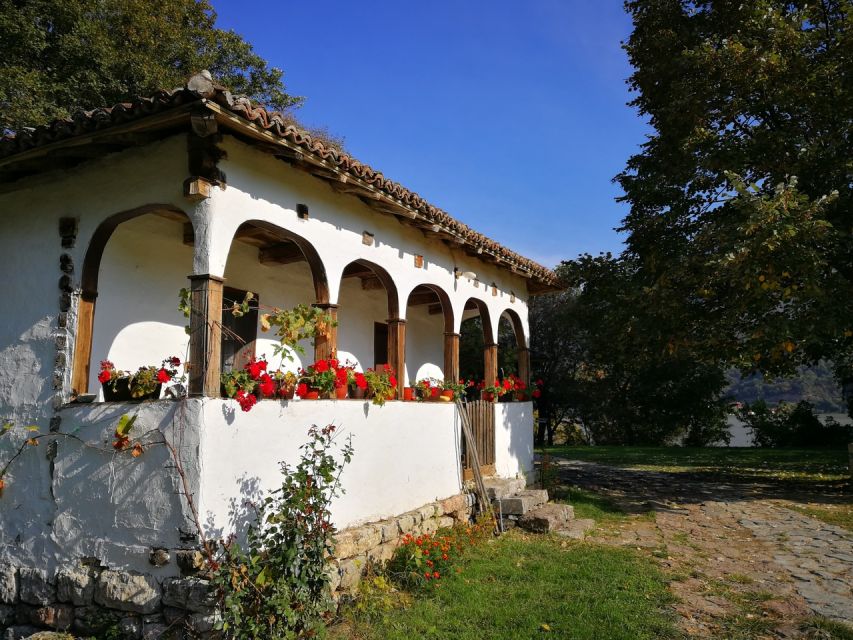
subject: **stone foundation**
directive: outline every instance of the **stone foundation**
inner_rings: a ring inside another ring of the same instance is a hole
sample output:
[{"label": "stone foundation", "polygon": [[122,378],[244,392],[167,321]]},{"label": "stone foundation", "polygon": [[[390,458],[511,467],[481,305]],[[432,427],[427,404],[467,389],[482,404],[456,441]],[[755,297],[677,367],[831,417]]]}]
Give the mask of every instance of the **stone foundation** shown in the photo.
[{"label": "stone foundation", "polygon": [[390,560],[404,533],[416,535],[435,532],[439,529],[452,527],[455,523],[466,523],[470,522],[475,499],[473,494],[461,494],[431,503],[393,518],[344,530],[336,536],[335,556],[330,563],[331,586],[336,598],[355,591],[368,564],[379,564]]},{"label": "stone foundation", "polygon": [[[205,565],[199,551],[155,549],[151,553],[150,564],[160,567],[174,560],[183,575],[159,579],[147,573],[114,570],[101,566],[96,559],[85,559],[74,565],[62,566],[52,576],[42,569],[0,564],[0,640],[20,640],[44,629],[67,631],[82,636],[102,637],[110,632],[131,640],[182,640],[186,638],[212,638],[217,616],[213,591],[206,580],[194,575]],[[330,561],[331,586],[335,597],[354,592],[368,563],[381,563],[391,558],[403,534],[423,534],[470,521],[474,499],[472,494],[460,494],[428,505],[393,518],[344,530],[336,536],[336,555]]]}]

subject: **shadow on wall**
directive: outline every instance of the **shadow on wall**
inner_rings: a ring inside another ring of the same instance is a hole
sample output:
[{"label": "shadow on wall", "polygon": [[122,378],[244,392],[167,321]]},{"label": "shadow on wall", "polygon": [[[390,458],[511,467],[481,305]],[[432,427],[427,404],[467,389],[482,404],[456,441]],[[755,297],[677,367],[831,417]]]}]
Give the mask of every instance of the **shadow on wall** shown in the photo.
[{"label": "shadow on wall", "polygon": [[266,496],[261,487],[261,480],[256,476],[248,476],[244,473],[238,481],[238,495],[229,498],[228,519],[228,531],[216,526],[214,514],[210,511],[206,512],[204,525],[205,537],[211,540],[226,539],[233,535],[238,543],[242,544],[246,543],[249,528],[257,522],[258,507]]}]

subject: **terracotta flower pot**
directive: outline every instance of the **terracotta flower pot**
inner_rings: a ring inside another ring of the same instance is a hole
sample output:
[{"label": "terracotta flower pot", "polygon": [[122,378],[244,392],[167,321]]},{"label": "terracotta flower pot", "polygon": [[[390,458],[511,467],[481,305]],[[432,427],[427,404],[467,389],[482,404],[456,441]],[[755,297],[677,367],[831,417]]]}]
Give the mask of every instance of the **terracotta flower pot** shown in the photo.
[{"label": "terracotta flower pot", "polygon": [[346,399],[348,390],[346,386],[342,386],[340,387],[336,387],[335,392],[335,396],[337,400],[341,400]]},{"label": "terracotta flower pot", "polygon": [[432,387],[430,390],[429,400],[432,401],[438,401],[439,398],[441,394],[441,390],[437,387]]},{"label": "terracotta flower pot", "polygon": [[318,400],[319,398],[319,391],[317,390],[309,390],[303,398],[305,400]]},{"label": "terracotta flower pot", "polygon": [[490,402],[494,402],[495,400],[495,394],[492,392],[484,392],[486,391],[482,392],[482,399],[485,401]]},{"label": "terracotta flower pot", "polygon": [[441,392],[441,396],[448,399],[452,401],[454,397],[454,391],[451,389],[447,389]]},{"label": "terracotta flower pot", "polygon": [[284,387],[279,387],[279,397],[283,399],[289,400],[293,399],[295,390],[293,386],[289,387],[290,388]]},{"label": "terracotta flower pot", "polygon": [[354,385],[350,387],[349,394],[350,399],[364,399],[366,394],[366,390],[357,386],[358,385]]},{"label": "terracotta flower pot", "polygon": [[404,398],[403,396],[404,401],[410,401],[414,400],[414,389],[411,387],[404,387]]}]

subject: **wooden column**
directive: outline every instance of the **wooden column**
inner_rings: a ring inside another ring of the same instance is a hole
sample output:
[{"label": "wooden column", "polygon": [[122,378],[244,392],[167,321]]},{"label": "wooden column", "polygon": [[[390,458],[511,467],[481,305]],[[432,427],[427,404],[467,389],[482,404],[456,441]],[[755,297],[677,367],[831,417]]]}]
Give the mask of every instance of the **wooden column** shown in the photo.
[{"label": "wooden column", "polygon": [[330,358],[337,354],[337,333],[338,305],[329,303],[315,303],[313,306],[324,311],[332,319],[333,325],[329,327],[326,335],[316,337],[314,343],[314,352],[315,362],[321,360]]},{"label": "wooden column", "polygon": [[88,390],[93,333],[95,305],[97,293],[84,291],[81,295],[78,306],[77,330],[75,338],[75,345],[72,369],[72,389],[79,395],[86,394]]},{"label": "wooden column", "polygon": [[528,348],[519,346],[517,351],[518,357],[518,377],[524,382],[529,385],[530,383],[530,353]]},{"label": "wooden column", "polygon": [[484,379],[487,386],[492,385],[497,378],[498,374],[498,349],[497,344],[484,344]]},{"label": "wooden column", "polygon": [[406,324],[405,319],[393,318],[388,320],[388,355],[389,363],[394,370],[398,382],[397,397],[402,398],[405,385],[405,376]]},{"label": "wooden column", "polygon": [[221,330],[223,295],[223,279],[209,274],[189,275],[190,282],[191,298],[189,367],[189,394],[193,396],[220,397],[221,347]]},{"label": "wooden column", "polygon": [[444,332],[444,375],[446,380],[457,382],[460,376],[459,363],[459,355],[460,333]]}]

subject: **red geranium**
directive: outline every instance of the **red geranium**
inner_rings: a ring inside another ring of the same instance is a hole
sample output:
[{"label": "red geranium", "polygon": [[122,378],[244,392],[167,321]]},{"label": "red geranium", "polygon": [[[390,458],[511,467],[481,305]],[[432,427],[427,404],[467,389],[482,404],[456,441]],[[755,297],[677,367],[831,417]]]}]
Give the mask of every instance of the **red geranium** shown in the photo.
[{"label": "red geranium", "polygon": [[296,390],[296,395],[301,398],[307,397],[308,389],[308,385],[304,382],[298,384]]},{"label": "red geranium", "polygon": [[393,374],[389,374],[389,384],[390,384],[392,388],[396,388],[398,384],[398,382],[396,378]]},{"label": "red geranium", "polygon": [[367,381],[365,375],[358,371],[355,375],[355,383],[358,388],[363,390],[367,388]]},{"label": "red geranium", "polygon": [[346,367],[336,368],[336,387],[346,387],[348,384],[349,373]]},{"label": "red geranium", "polygon": [[245,369],[253,380],[258,380],[262,373],[266,371],[267,367],[267,361],[264,359],[256,359],[254,358],[245,365]]},{"label": "red geranium", "polygon": [[263,373],[260,377],[259,385],[258,386],[260,391],[262,395],[271,397],[275,395],[275,384],[271,376],[267,373]]},{"label": "red geranium", "polygon": [[156,374],[156,378],[157,382],[162,384],[170,382],[172,378],[172,374],[164,368],[160,368]]},{"label": "red geranium", "polygon": [[542,394],[541,389],[537,388],[532,391],[532,397],[537,399],[542,396],[540,395]]},{"label": "red geranium", "polygon": [[315,362],[313,366],[314,370],[319,373],[323,373],[329,370],[329,361],[325,360],[320,360]]},{"label": "red geranium", "polygon": [[104,369],[99,373],[98,378],[99,382],[104,383],[109,382],[111,378],[111,372],[108,370]]},{"label": "red geranium", "polygon": [[235,398],[241,407],[242,411],[246,412],[250,411],[253,406],[257,403],[257,397],[253,394],[246,394],[242,389],[237,391]]}]

